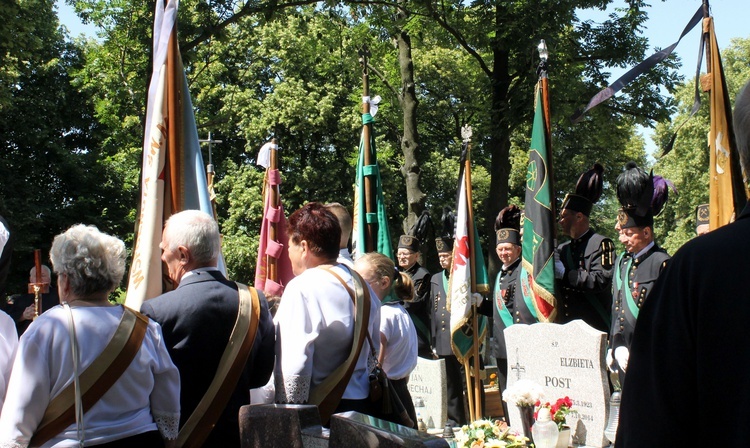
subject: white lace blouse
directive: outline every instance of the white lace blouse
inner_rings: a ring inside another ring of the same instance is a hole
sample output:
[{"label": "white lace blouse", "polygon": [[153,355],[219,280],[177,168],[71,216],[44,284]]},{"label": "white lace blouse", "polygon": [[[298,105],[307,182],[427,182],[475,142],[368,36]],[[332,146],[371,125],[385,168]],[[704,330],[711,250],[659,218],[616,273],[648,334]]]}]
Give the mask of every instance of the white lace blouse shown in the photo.
[{"label": "white lace blouse", "polygon": [[[160,326],[150,319],[142,346],[133,361],[118,380],[84,416],[84,428],[87,445],[107,442],[158,429],[164,438],[175,439],[179,428],[179,397],[180,383],[179,374],[165,347]],[[31,324],[21,338],[12,371],[6,399],[0,415],[0,448],[26,447],[40,422],[49,402],[73,381],[73,367],[68,329],[68,314],[61,306],[56,306],[43,314]],[[80,367],[81,372],[93,362],[104,349],[114,334],[123,313],[123,306],[111,307],[72,307],[81,360]],[[46,443],[42,447],[77,447],[76,423]]]},{"label": "white lace blouse", "polygon": [[[280,403],[306,403],[311,389],[319,384],[341,364],[347,359],[353,339],[353,321],[354,307],[351,297],[337,278],[322,269],[316,268],[306,270],[287,284],[274,320],[277,327],[275,380],[276,401]],[[365,342],[348,385],[342,397],[348,399],[363,399],[369,396],[368,344]],[[379,347],[380,304],[374,292],[370,290],[371,296],[369,330],[377,353]],[[345,267],[339,265],[332,269],[353,288],[350,272]]]},{"label": "white lace blouse", "polygon": [[0,312],[0,410],[7,390],[8,381],[10,376],[11,370],[18,344],[18,337],[15,322],[7,313]]}]

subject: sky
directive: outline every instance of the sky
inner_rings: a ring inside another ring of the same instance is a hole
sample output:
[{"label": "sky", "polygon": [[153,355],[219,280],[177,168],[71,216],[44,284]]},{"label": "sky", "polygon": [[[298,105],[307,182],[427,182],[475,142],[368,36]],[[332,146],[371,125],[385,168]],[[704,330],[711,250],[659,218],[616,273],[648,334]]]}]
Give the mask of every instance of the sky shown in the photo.
[{"label": "sky", "polygon": [[[651,7],[646,9],[648,17],[643,35],[649,39],[650,48],[652,54],[656,47],[664,48],[676,42],[685,27],[695,12],[702,4],[702,0],[650,0]],[[750,16],[750,2],[746,0],[711,0],[710,5],[710,12],[713,17],[720,51],[729,45],[732,38],[750,38],[750,28],[746,19]],[[681,40],[675,51],[680,57],[683,64],[680,71],[688,80],[694,76],[698,57],[698,48],[701,32],[700,22]],[[615,0],[605,12],[593,11],[579,12],[579,20],[591,19],[595,21],[603,21],[609,13],[614,12],[616,8],[624,8],[628,4],[623,0]],[[614,70],[610,83],[614,81],[627,70]],[[702,66],[705,72],[705,61]]]},{"label": "sky", "polygon": [[77,37],[82,34],[92,37],[96,37],[96,27],[92,25],[83,25],[80,20],[73,10],[73,8],[61,0],[56,0],[55,2],[58,9],[58,16],[61,23],[67,27],[71,37]]},{"label": "sky", "polygon": [[[650,54],[654,52],[656,47],[665,48],[676,42],[683,30],[698,8],[702,6],[702,0],[650,0],[651,7],[646,9],[648,17],[643,35],[649,39]],[[750,2],[746,0],[713,0],[709,2],[711,14],[713,18],[720,51],[728,46],[733,38],[750,38],[750,29],[747,25],[747,18],[750,14]],[[701,35],[701,25],[699,22],[690,32],[683,37],[674,52],[681,58],[682,65],[678,72],[683,75],[686,82],[690,81],[695,75]],[[579,13],[579,19],[584,20],[590,19],[596,22],[605,20],[609,13],[615,12],[615,8],[624,8],[628,4],[623,0],[615,0],[606,11],[583,11]],[[652,138],[654,129],[639,127],[639,131],[645,138],[647,154],[653,163],[653,156],[658,150]],[[624,69],[612,69],[609,83],[614,82],[631,67]],[[705,59],[700,70],[705,73]]]}]

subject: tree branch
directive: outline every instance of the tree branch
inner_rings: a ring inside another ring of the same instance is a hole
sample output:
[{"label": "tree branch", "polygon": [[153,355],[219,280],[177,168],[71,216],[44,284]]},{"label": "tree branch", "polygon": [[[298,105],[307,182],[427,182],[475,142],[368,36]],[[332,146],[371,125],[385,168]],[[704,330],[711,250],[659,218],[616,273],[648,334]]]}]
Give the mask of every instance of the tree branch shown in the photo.
[{"label": "tree branch", "polygon": [[368,62],[367,66],[369,70],[373,72],[380,80],[397,98],[400,104],[402,103],[402,97],[400,93],[389,83],[385,76]]}]

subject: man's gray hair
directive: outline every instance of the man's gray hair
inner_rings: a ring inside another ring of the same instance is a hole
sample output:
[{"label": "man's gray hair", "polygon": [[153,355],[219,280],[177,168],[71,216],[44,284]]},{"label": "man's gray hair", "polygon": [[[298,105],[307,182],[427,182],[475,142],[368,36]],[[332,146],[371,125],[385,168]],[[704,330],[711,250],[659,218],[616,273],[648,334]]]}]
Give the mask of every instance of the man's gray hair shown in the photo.
[{"label": "man's gray hair", "polygon": [[750,173],[750,81],[740,91],[736,99],[733,115],[733,125],[737,148],[744,173]]},{"label": "man's gray hair", "polygon": [[50,253],[50,257],[54,272],[59,275],[63,274],[67,276],[71,290],[76,297],[85,298],[97,293],[105,292],[110,293],[119,285],[124,275],[126,252],[124,243],[118,238],[99,231],[96,227],[76,224],[54,238]]},{"label": "man's gray hair", "polygon": [[176,251],[180,245],[188,248],[198,267],[215,266],[220,253],[220,235],[217,223],[211,216],[204,212],[197,210],[186,210],[170,216],[165,225],[170,251]]}]

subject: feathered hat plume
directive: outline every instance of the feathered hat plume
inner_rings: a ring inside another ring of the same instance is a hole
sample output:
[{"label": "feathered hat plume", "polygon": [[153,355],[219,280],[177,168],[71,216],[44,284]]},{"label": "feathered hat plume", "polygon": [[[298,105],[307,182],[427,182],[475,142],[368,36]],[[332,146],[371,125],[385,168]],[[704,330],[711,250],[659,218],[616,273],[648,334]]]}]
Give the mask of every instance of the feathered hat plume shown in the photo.
[{"label": "feathered hat plume", "polygon": [[622,228],[653,226],[653,217],[660,213],[668,199],[668,193],[671,188],[675,194],[676,190],[672,182],[651,172],[647,173],[634,162],[628,162],[624,171],[617,177],[617,197],[622,207],[618,216],[618,222]]},{"label": "feathered hat plume", "polygon": [[445,206],[441,217],[442,229],[440,235],[436,240],[436,248],[438,252],[447,252],[452,251],[454,242],[453,238],[455,230],[455,215],[450,207]]},{"label": "feathered hat plume", "polygon": [[568,209],[573,211],[580,212],[587,216],[589,216],[595,202],[597,202],[602,195],[604,167],[600,163],[595,163],[592,168],[581,174],[576,184],[575,193],[566,195],[561,209]]}]

